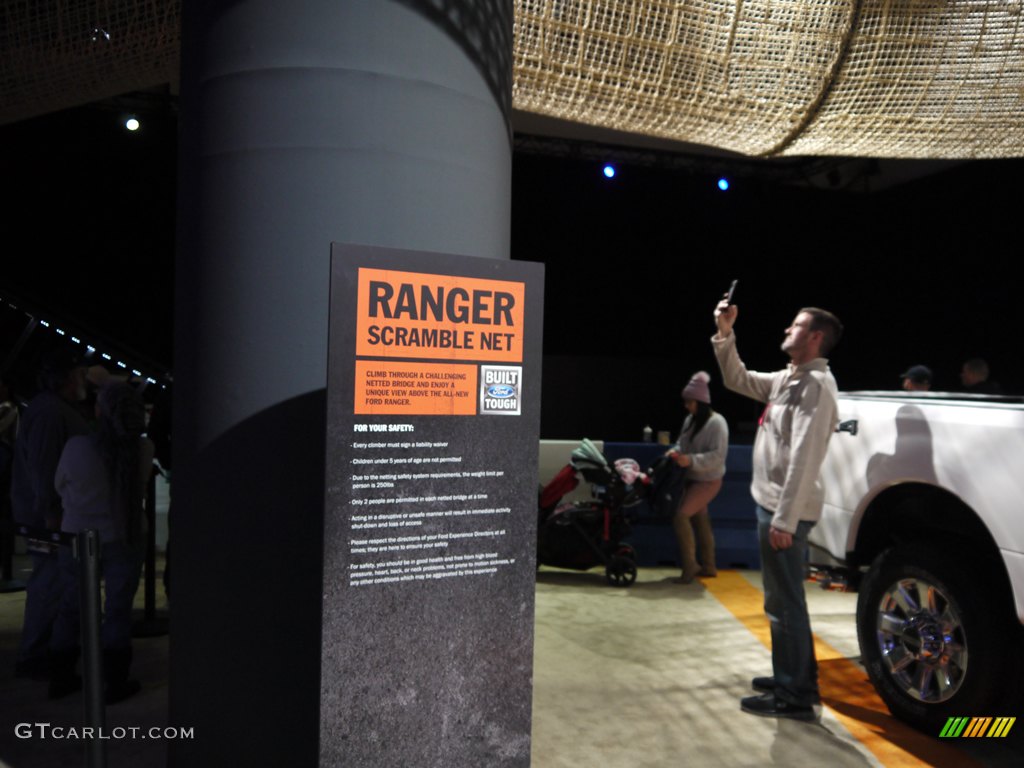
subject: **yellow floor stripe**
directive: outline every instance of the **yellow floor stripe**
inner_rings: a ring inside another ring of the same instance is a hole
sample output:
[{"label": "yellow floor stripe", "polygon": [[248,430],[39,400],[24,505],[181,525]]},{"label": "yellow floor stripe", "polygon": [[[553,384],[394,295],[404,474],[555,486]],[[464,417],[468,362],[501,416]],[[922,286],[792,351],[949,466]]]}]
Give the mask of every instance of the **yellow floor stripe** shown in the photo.
[{"label": "yellow floor stripe", "polygon": [[[916,731],[892,717],[868,680],[864,670],[815,635],[815,645],[819,668],[819,683],[823,702],[850,733],[862,743],[886,768],[968,768],[981,765],[954,748]],[[701,579],[707,590],[760,640],[766,647],[771,648],[769,623],[763,612],[763,593],[737,572],[720,570],[717,578]]]}]

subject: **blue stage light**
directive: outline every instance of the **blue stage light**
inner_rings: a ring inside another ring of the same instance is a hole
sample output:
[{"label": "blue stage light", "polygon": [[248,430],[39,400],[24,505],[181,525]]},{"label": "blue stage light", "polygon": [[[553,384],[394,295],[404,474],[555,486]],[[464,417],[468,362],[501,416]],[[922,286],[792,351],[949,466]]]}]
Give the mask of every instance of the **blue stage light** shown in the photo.
[{"label": "blue stage light", "polygon": [[722,191],[727,191],[730,187],[730,182],[725,177],[721,177],[717,182],[718,188]]},{"label": "blue stage light", "polygon": [[603,173],[606,178],[612,178],[616,175],[616,171],[615,167],[609,164],[604,166]]}]

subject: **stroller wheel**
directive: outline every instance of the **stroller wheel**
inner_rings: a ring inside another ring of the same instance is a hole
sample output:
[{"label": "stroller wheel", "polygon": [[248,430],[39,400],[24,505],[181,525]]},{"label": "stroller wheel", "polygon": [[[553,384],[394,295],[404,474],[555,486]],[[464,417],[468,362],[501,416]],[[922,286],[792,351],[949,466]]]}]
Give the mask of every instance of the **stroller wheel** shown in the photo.
[{"label": "stroller wheel", "polygon": [[637,569],[635,563],[631,558],[621,555],[614,555],[606,568],[606,579],[610,585],[618,587],[627,587],[631,585],[635,582],[637,575]]}]

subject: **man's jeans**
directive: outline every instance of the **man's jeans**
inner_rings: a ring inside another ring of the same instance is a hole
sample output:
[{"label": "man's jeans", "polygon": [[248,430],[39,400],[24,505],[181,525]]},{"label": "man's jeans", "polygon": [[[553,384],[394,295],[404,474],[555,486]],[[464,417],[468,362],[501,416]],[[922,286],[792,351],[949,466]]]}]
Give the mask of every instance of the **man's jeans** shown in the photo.
[{"label": "man's jeans", "polygon": [[61,597],[61,580],[57,553],[47,554],[32,552],[33,569],[26,590],[25,611],[18,658],[19,662],[31,662],[45,659]]},{"label": "man's jeans", "polygon": [[758,531],[764,591],[764,610],[771,623],[773,674],[776,682],[775,695],[786,702],[800,706],[817,705],[820,701],[817,679],[817,667],[804,588],[806,555],[808,547],[807,537],[815,522],[801,521],[793,537],[793,546],[784,550],[773,550],[769,541],[769,532],[773,514],[757,505]]},{"label": "man's jeans", "polygon": [[[104,650],[128,648],[131,644],[132,609],[134,596],[140,580],[142,560],[140,553],[121,541],[101,543],[100,552],[101,556],[100,567],[104,585],[105,599],[101,629],[101,643]],[[60,553],[61,585],[62,592],[59,612],[54,625],[51,649],[55,651],[66,651],[80,646],[80,610],[79,599],[80,581],[78,567],[70,547],[62,547]]]}]

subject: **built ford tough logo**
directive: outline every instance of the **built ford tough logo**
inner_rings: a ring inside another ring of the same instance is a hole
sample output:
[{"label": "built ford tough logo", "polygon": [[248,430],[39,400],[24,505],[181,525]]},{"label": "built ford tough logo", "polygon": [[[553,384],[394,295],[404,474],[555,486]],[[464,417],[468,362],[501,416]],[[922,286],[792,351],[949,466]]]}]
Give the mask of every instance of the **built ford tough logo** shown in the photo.
[{"label": "built ford tough logo", "polygon": [[480,373],[480,414],[521,415],[521,392],[522,370],[521,366],[494,366],[482,365]]}]

